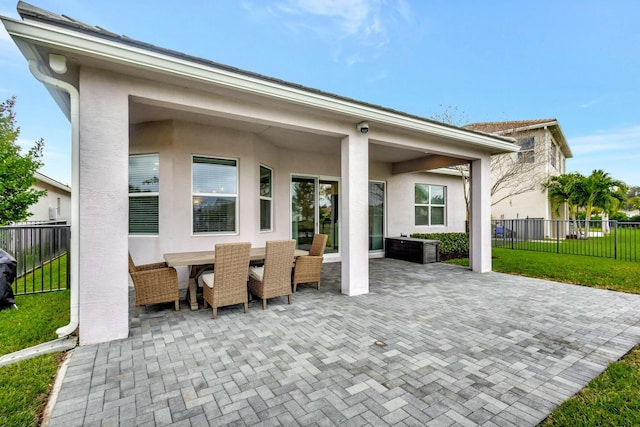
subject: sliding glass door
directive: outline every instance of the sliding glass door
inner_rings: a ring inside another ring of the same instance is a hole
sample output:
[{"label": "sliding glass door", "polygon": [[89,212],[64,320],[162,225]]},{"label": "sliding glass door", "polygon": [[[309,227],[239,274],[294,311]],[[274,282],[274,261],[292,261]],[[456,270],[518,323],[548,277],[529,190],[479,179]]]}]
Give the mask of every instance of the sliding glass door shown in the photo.
[{"label": "sliding glass door", "polygon": [[293,176],[291,180],[291,237],[296,240],[298,249],[309,249],[315,233],[328,234],[328,239],[325,253],[339,253],[339,212],[338,208],[339,190],[338,180],[326,179],[320,179],[319,177]]},{"label": "sliding glass door", "polygon": [[[339,180],[326,178],[303,176],[291,176],[291,237],[297,241],[297,248],[309,250],[314,233],[328,234],[328,239],[325,254],[340,253],[339,243],[340,239],[339,228]],[[369,181],[369,213],[368,217],[369,227],[369,251],[381,251],[384,247],[385,214],[386,208],[385,183],[381,181]]]}]

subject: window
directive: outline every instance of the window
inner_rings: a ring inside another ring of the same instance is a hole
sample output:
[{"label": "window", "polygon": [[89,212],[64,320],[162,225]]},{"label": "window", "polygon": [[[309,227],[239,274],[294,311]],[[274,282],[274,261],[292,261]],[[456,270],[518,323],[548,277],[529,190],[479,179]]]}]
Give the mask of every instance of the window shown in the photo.
[{"label": "window", "polygon": [[193,156],[192,165],[192,217],[194,234],[205,233],[237,233],[237,210],[238,206],[237,199],[237,160],[220,158],[214,158],[199,156]]},{"label": "window", "polygon": [[535,163],[535,137],[530,137],[517,140],[520,147],[520,151],[518,153],[518,161],[521,163]]},{"label": "window", "polygon": [[383,250],[384,232],[385,193],[385,183],[381,182],[369,181],[369,250]]},{"label": "window", "polygon": [[149,155],[133,155],[129,157],[129,234],[148,234],[157,235],[159,231],[158,221],[159,215],[159,154],[151,154]]},{"label": "window", "polygon": [[415,226],[424,226],[445,225],[446,190],[445,186],[422,184],[415,184]]},{"label": "window", "polygon": [[557,150],[556,146],[552,144],[552,146],[550,152],[550,162],[551,166],[555,168],[556,166]]},{"label": "window", "polygon": [[272,231],[272,208],[273,204],[272,185],[272,169],[262,165],[260,165],[260,231]]}]

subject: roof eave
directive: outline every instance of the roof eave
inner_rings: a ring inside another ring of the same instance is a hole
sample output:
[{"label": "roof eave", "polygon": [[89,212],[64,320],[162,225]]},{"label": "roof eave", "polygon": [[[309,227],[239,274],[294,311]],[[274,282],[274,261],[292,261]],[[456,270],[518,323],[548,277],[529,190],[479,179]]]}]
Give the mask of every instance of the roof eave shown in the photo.
[{"label": "roof eave", "polygon": [[[296,85],[285,85],[278,81],[263,79],[229,70],[217,68],[135,46],[131,43],[126,44],[71,29],[34,21],[19,21],[9,18],[1,17],[5,27],[14,40],[35,45],[39,44],[60,50],[84,55],[99,59],[179,77],[190,80],[232,89],[243,92],[306,106],[316,109],[338,113],[373,122],[380,122],[403,129],[440,137],[460,140],[494,154],[519,151],[511,138],[477,132],[437,123],[395,111],[381,108],[317,91],[307,90]],[[24,55],[28,55],[21,46]]]}]

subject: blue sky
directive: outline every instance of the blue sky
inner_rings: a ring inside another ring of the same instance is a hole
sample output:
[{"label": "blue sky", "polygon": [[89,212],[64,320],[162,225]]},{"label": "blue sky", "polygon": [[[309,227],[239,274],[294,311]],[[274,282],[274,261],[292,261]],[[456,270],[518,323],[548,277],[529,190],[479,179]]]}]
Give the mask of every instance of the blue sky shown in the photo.
[{"label": "blue sky", "polygon": [[[597,167],[632,185],[640,185],[640,44],[640,2],[635,0],[492,1],[327,0],[267,0],[155,1],[107,0],[31,0],[34,5],[139,40],[318,89],[426,117],[439,116],[448,106],[464,122],[558,118],[575,157],[567,162],[568,170],[588,174]],[[65,183],[70,183],[70,126],[43,86],[30,75],[26,62],[2,27],[0,31],[0,100],[17,95],[17,120],[21,128],[20,144],[27,147],[40,137],[45,139],[44,174]],[[16,1],[0,0],[0,15],[17,18]]]}]

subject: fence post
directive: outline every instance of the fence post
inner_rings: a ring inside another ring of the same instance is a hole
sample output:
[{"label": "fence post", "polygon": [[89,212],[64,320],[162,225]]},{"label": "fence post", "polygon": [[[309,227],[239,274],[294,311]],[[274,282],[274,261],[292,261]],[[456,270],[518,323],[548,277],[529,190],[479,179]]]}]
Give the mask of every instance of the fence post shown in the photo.
[{"label": "fence post", "polygon": [[613,222],[614,233],[614,259],[617,259],[618,247],[617,230],[618,226],[618,222],[616,219],[615,221],[611,221]]},{"label": "fence post", "polygon": [[562,220],[556,220],[556,229],[557,253],[560,253],[560,221]]}]

